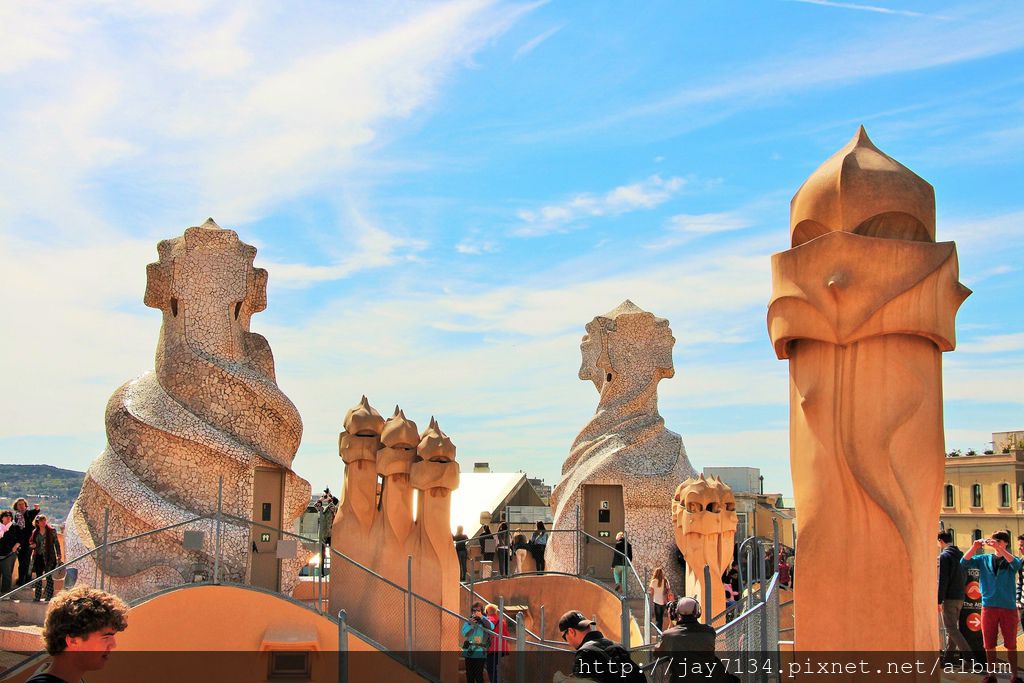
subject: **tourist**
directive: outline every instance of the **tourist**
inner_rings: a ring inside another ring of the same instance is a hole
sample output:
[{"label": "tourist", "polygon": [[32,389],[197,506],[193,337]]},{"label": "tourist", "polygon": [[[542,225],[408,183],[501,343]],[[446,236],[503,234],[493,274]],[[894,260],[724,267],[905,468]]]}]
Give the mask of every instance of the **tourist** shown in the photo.
[{"label": "tourist", "polygon": [[80,587],[62,593],[50,603],[46,614],[42,636],[46,650],[52,660],[46,672],[37,674],[25,683],[78,683],[85,672],[102,669],[116,644],[116,633],[126,630],[128,606],[120,599],[106,592],[90,588]]},{"label": "tourist", "polygon": [[[1021,615],[1022,626],[1024,624],[1024,564],[1022,564],[1022,569],[1017,572],[1016,602],[1018,611]],[[1021,556],[1024,556],[1024,535],[1017,536],[1018,544],[1018,551]]]},{"label": "tourist", "polygon": [[17,529],[18,542],[20,546],[18,553],[18,576],[17,585],[23,585],[30,580],[32,571],[31,560],[30,538],[34,530],[34,517],[39,514],[39,504],[35,504],[33,510],[28,510],[28,504],[26,498],[19,498],[13,503],[14,514],[13,528]]},{"label": "tourist", "polygon": [[[1015,598],[1015,575],[1021,568],[1021,559],[1013,556],[1007,549],[1011,538],[1007,531],[994,532],[989,539],[977,539],[960,561],[962,566],[979,569],[982,598],[981,624],[984,645],[990,670],[994,670],[998,663],[995,649],[1000,631],[1012,673],[1011,683],[1020,683],[1021,679],[1016,675],[1017,665],[1016,632],[1019,621]],[[989,673],[983,679],[984,683],[993,683],[997,680],[994,673]],[[980,553],[986,546],[994,550],[993,554]]]},{"label": "tourist", "polygon": [[731,610],[734,605],[738,602],[739,594],[735,591],[733,589],[732,585],[726,581],[724,584],[724,589],[726,601],[726,612],[725,616],[728,623],[734,616]]},{"label": "tourist", "polygon": [[526,559],[529,554],[530,545],[525,535],[521,533],[515,535],[512,548],[515,558],[514,573],[519,574],[523,573]]},{"label": "tourist", "polygon": [[655,656],[666,663],[659,665],[667,668],[670,675],[663,678],[666,680],[681,680],[694,670],[702,671],[700,680],[715,683],[738,682],[739,678],[727,672],[723,662],[715,655],[716,632],[712,625],[700,623],[701,607],[696,599],[683,597],[669,604],[669,615],[673,626],[663,632],[661,641],[653,652]]},{"label": "tourist", "polygon": [[456,534],[452,535],[460,567],[460,582],[465,582],[467,579],[468,537],[465,535],[463,526],[459,525],[456,530]]},{"label": "tourist", "polygon": [[509,633],[507,625],[502,621],[498,606],[493,604],[487,604],[484,609],[484,614],[492,625],[494,633],[491,637],[486,662],[487,677],[490,683],[499,683],[500,671],[500,660],[509,653],[509,645],[508,641]]},{"label": "tourist", "polygon": [[[62,554],[56,530],[48,524],[48,519],[45,515],[39,514],[34,521],[36,529],[32,535],[30,543],[32,550],[32,564],[34,571],[39,577],[56,569],[62,561]],[[45,600],[49,601],[53,596],[54,583],[52,573],[45,577]],[[35,587],[35,594],[34,601],[40,602],[44,581],[37,581]]]},{"label": "tourist", "polygon": [[3,511],[0,515],[0,595],[5,595],[13,589],[13,571],[20,547],[20,537],[16,530],[11,532],[14,516],[12,511]]},{"label": "tourist", "polygon": [[321,546],[330,546],[333,523],[337,513],[339,503],[339,499],[333,495],[328,487],[324,489],[323,494],[314,505],[314,508],[318,514],[318,538]]},{"label": "tourist", "polygon": [[489,648],[489,633],[493,631],[492,622],[483,615],[483,605],[479,602],[474,602],[471,607],[471,613],[469,619],[462,624],[461,633],[463,639],[462,648],[462,655],[465,660],[466,679],[467,683],[484,683],[484,670],[486,658]]},{"label": "tourist", "polygon": [[580,611],[569,611],[560,618],[558,626],[562,639],[576,650],[573,673],[574,678],[607,682],[614,681],[622,683],[647,682],[640,666],[635,663],[626,649],[606,638],[603,633],[595,628],[595,622],[586,619]]},{"label": "tourist", "polygon": [[959,629],[960,612],[965,598],[966,575],[960,561],[964,554],[953,543],[952,534],[948,531],[940,531],[936,537],[940,553],[938,557],[938,608],[946,634],[944,657],[949,662],[954,655],[955,649],[959,649],[962,655],[968,655],[972,650]]},{"label": "tourist", "polygon": [[488,525],[484,525],[481,530],[478,537],[483,561],[488,562],[493,562],[496,551],[496,540]]},{"label": "tourist", "polygon": [[622,592],[626,583],[626,573],[627,561],[632,561],[632,545],[626,541],[624,532],[621,531],[616,534],[616,541],[612,563],[612,568],[616,592]]},{"label": "tourist", "polygon": [[[738,601],[740,594],[740,571],[738,562],[734,561],[727,572],[725,581],[728,582],[732,589],[732,592]],[[792,573],[791,575],[791,583],[792,581]]]},{"label": "tourist", "polygon": [[507,522],[500,522],[496,539],[496,551],[500,576],[509,576],[509,564],[511,544],[511,536]]},{"label": "tourist", "polygon": [[652,601],[654,610],[654,618],[658,629],[662,629],[666,604],[674,599],[672,595],[671,587],[665,575],[662,567],[657,567],[654,572],[648,587],[648,592]]},{"label": "tourist", "polygon": [[533,534],[531,540],[531,548],[535,561],[537,571],[545,571],[545,552],[548,539],[548,533],[543,521],[536,522],[536,530]]},{"label": "tourist", "polygon": [[780,555],[777,570],[779,577],[778,581],[780,588],[786,589],[790,589],[790,570],[784,551]]}]

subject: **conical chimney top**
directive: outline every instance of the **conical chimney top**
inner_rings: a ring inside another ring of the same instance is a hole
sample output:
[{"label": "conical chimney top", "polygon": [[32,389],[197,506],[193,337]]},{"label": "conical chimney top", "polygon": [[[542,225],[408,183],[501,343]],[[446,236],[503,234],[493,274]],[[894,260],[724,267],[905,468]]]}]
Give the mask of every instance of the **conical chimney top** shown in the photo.
[{"label": "conical chimney top", "polygon": [[864,126],[860,126],[852,139],[811,174],[796,193],[791,202],[791,230],[792,246],[797,246],[829,232],[849,232],[869,236],[926,241],[935,241],[935,205],[933,187],[912,171],[884,153],[871,141]]}]

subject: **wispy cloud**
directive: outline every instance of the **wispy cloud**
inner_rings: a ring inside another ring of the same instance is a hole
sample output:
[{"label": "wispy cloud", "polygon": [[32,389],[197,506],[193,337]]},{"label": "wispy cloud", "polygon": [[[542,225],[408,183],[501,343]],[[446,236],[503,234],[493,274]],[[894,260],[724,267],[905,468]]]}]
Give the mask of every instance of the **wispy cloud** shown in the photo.
[{"label": "wispy cloud", "polygon": [[972,340],[959,345],[958,350],[963,353],[995,354],[1024,351],[1024,333],[1013,333],[1011,334],[993,335]]},{"label": "wispy cloud", "polygon": [[788,94],[861,81],[893,74],[906,73],[985,58],[1024,48],[1024,15],[1017,6],[1003,3],[975,8],[971,6],[947,23],[921,22],[855,35],[844,41],[804,41],[783,57],[770,56],[756,62],[756,66],[721,63],[723,71],[703,80],[688,78],[682,88],[661,97],[565,128],[545,131],[550,137],[603,129],[631,120],[670,114],[675,117],[686,111],[700,114],[687,120],[687,129],[691,130],[720,120],[740,111],[782,98]]},{"label": "wispy cloud", "polygon": [[516,213],[522,224],[513,231],[517,236],[540,236],[564,230],[573,223],[589,217],[612,216],[634,211],[653,208],[667,201],[687,183],[683,178],[674,176],[666,179],[657,174],[642,181],[616,187],[603,194],[579,193],[561,202],[546,205],[533,209],[522,209]]},{"label": "wispy cloud", "polygon": [[991,251],[996,248],[1003,248],[1006,244],[1017,243],[1024,225],[1024,210],[984,216],[972,217],[954,217],[947,221],[940,222],[937,231],[938,241],[957,241],[958,251],[963,253]]},{"label": "wispy cloud", "polygon": [[946,18],[907,10],[898,10],[880,6],[843,2],[839,2],[832,0],[789,0],[787,1],[794,2],[846,9],[870,12],[882,14],[917,17]]},{"label": "wispy cloud", "polygon": [[[0,66],[9,96],[0,115],[0,137],[9,143],[0,162],[0,183],[6,188],[3,227],[42,220],[62,231],[102,222],[95,177],[102,172],[105,186],[127,189],[166,209],[167,215],[148,217],[158,222],[203,214],[238,224],[259,218],[280,202],[338,185],[372,144],[379,144],[390,123],[409,117],[430,104],[453,71],[530,8],[478,0],[453,0],[437,4],[409,6],[382,19],[373,12],[340,7],[282,14],[263,6],[237,10],[196,5],[189,12],[169,13],[155,4],[139,3],[92,12],[86,5],[6,5],[0,11]],[[325,40],[322,11],[346,15],[335,19],[348,30]],[[62,196],[59,208],[45,197]],[[143,157],[146,164],[125,163]]]},{"label": "wispy cloud", "polygon": [[468,255],[478,255],[486,253],[493,253],[498,250],[498,246],[496,242],[489,240],[479,240],[468,237],[456,244],[455,249],[457,253]]},{"label": "wispy cloud", "polygon": [[734,231],[748,228],[754,224],[753,220],[743,212],[733,211],[698,214],[676,214],[667,221],[666,233],[660,238],[646,244],[647,249],[664,249],[674,247],[686,243],[699,236]]},{"label": "wispy cloud", "polygon": [[536,36],[519,47],[514,54],[513,59],[518,59],[531,52],[544,42],[560,31],[565,25],[558,25],[547,30]]}]

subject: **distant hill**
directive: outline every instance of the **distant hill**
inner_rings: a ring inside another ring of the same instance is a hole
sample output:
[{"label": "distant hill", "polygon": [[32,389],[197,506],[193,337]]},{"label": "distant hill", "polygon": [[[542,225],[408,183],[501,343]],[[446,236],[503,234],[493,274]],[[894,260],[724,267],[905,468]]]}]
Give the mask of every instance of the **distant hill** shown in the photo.
[{"label": "distant hill", "polygon": [[31,507],[38,502],[42,511],[49,517],[51,524],[62,525],[72,505],[80,492],[85,473],[76,471],[63,469],[49,465],[26,465],[0,464],[0,510],[11,509],[13,501],[20,497],[25,497]]}]

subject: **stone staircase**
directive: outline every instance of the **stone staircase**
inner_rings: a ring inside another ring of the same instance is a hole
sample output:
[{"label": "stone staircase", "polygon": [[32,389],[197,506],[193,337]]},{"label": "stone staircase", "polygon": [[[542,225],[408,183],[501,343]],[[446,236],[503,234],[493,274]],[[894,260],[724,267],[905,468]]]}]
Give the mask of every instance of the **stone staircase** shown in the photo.
[{"label": "stone staircase", "polygon": [[34,587],[24,587],[16,591],[11,598],[0,601],[0,626],[34,626],[41,627],[44,621],[48,602],[34,602]]}]

